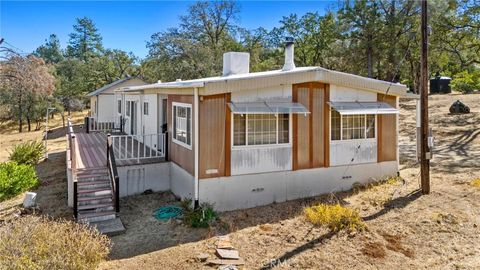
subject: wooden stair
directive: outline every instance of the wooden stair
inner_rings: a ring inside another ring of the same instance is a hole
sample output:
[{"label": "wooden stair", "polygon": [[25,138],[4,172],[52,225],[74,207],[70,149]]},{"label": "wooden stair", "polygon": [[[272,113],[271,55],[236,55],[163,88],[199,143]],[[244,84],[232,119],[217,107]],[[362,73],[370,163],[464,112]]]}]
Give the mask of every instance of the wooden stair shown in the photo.
[{"label": "wooden stair", "polygon": [[89,223],[110,220],[116,218],[116,214],[113,199],[113,193],[108,169],[106,168],[91,168],[78,170],[77,175],[77,222]]}]

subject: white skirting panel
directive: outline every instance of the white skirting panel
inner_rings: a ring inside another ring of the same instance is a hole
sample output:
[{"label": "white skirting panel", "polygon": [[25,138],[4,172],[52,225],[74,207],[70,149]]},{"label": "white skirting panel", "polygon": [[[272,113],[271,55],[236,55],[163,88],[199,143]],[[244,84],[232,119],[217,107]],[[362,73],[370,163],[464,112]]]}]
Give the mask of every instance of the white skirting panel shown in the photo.
[{"label": "white skirting panel", "polygon": [[192,199],[193,201],[194,195],[194,177],[185,170],[173,162],[169,162],[168,164],[171,164],[170,176],[171,176],[170,184],[171,190],[176,196],[182,199]]},{"label": "white skirting panel", "polygon": [[199,187],[200,202],[208,202],[214,204],[215,209],[219,211],[226,211],[238,209],[242,209],[269,204],[275,202],[281,202],[301,198],[310,197],[322,194],[350,189],[355,182],[362,183],[362,184],[381,179],[388,176],[395,176],[398,170],[398,166],[396,161],[389,162],[361,164],[347,166],[342,166],[292,171],[277,172],[206,179],[200,180]]},{"label": "white skirting panel", "polygon": [[149,189],[156,191],[165,191],[170,189],[170,169],[171,165],[168,161],[163,163],[159,163],[125,166],[121,166],[117,168],[120,180],[120,197],[130,196],[131,195],[140,194]]}]

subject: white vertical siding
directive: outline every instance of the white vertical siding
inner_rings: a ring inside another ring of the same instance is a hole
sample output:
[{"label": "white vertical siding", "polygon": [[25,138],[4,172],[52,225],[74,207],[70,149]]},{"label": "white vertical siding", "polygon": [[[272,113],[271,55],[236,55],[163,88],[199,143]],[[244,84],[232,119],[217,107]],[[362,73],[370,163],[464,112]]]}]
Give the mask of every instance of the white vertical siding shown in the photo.
[{"label": "white vertical siding", "polygon": [[292,170],[292,150],[291,146],[279,147],[281,146],[271,147],[262,146],[252,147],[254,146],[237,149],[232,149],[231,154],[231,174],[234,175],[248,174],[270,172]]},{"label": "white vertical siding", "polygon": [[366,91],[335,85],[330,85],[330,101],[334,101],[341,102],[339,101],[348,102],[352,102],[356,101],[363,102],[373,102],[377,101],[377,93],[373,92]]},{"label": "white vertical siding", "polygon": [[114,95],[110,94],[103,94],[105,95],[100,94],[97,101],[98,105],[97,106],[98,110],[97,115],[98,116],[97,121],[100,122],[113,122],[114,120]]},{"label": "white vertical siding", "polygon": [[333,166],[355,164],[370,163],[377,162],[377,143],[376,139],[368,139],[364,140],[359,140],[339,141],[331,142],[330,147],[330,165]]},{"label": "white vertical siding", "polygon": [[250,102],[272,100],[280,100],[291,101],[292,95],[292,85],[290,84],[288,85],[281,85],[276,87],[272,87],[260,89],[246,90],[245,91],[233,92],[231,95],[231,100],[234,102]]}]

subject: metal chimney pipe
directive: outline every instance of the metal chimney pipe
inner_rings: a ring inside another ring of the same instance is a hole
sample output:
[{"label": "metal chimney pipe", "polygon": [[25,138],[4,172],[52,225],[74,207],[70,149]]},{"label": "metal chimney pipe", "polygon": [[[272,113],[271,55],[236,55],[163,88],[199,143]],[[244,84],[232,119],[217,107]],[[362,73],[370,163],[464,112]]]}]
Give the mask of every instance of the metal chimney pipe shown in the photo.
[{"label": "metal chimney pipe", "polygon": [[295,69],[294,56],[294,41],[293,37],[286,37],[285,44],[285,60],[284,65],[282,69],[284,71]]}]

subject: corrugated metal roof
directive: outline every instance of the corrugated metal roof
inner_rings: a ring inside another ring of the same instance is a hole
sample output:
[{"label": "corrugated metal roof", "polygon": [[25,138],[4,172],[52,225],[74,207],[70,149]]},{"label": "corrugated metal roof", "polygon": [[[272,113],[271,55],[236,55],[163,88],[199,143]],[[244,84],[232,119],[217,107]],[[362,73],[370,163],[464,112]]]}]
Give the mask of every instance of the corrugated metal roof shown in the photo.
[{"label": "corrugated metal roof", "polygon": [[95,90],[87,94],[87,96],[95,96],[115,86],[131,79],[133,79],[136,77],[125,77],[127,78],[120,79],[113,82]]},{"label": "corrugated metal roof", "polygon": [[156,90],[160,91],[179,92],[196,87],[199,88],[200,95],[209,95],[240,91],[251,89],[259,89],[276,85],[291,84],[313,81],[317,81],[359,89],[381,93],[386,93],[398,96],[405,96],[408,89],[406,85],[373,79],[342,72],[330,70],[320,67],[301,67],[286,71],[279,70],[224,76],[211,77],[191,80],[170,82],[122,88],[124,92],[144,90],[151,92]]}]

